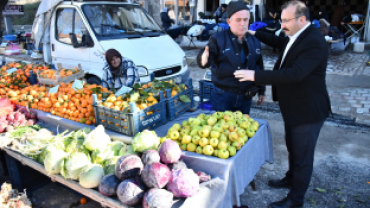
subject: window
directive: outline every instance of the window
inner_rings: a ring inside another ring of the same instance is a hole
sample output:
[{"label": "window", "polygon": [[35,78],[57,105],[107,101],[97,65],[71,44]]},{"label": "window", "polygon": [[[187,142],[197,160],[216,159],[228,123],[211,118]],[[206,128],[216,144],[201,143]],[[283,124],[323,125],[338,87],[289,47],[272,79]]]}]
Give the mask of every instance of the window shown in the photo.
[{"label": "window", "polygon": [[81,17],[75,9],[66,8],[64,9],[58,9],[57,13],[56,26],[57,24],[56,31],[56,39],[62,42],[68,44],[72,44],[69,33],[73,33],[76,35],[78,43],[81,44],[85,36],[89,33],[88,32],[81,18]]}]

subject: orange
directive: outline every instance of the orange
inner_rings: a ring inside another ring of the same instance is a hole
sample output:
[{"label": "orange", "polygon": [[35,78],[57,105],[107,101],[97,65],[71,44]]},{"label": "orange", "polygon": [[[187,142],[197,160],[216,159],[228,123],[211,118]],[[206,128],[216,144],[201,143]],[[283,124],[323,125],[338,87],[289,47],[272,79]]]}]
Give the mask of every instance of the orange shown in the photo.
[{"label": "orange", "polygon": [[92,121],[90,120],[86,120],[85,123],[87,125],[91,125],[92,123]]}]

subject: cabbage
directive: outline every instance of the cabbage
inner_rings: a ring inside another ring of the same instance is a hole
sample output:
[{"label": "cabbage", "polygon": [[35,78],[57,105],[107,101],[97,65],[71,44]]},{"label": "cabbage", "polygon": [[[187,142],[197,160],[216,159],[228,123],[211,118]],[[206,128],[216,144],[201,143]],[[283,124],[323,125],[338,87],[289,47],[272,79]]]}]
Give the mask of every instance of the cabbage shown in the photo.
[{"label": "cabbage", "polygon": [[136,134],[132,140],[132,144],[134,149],[134,151],[143,152],[150,149],[158,149],[158,147],[160,143],[160,139],[156,134],[154,131],[145,130],[142,132],[140,132]]},{"label": "cabbage", "polygon": [[175,163],[179,161],[182,152],[179,146],[175,141],[171,140],[165,140],[161,145],[159,149],[160,158],[163,163],[167,164],[171,163]]},{"label": "cabbage", "polygon": [[152,162],[157,162],[159,163],[160,161],[160,157],[158,151],[154,150],[148,150],[145,152],[144,153],[141,158],[144,164],[144,165],[154,163]]},{"label": "cabbage", "polygon": [[84,140],[82,139],[73,139],[67,146],[66,144],[65,150],[67,153],[78,152],[82,151],[84,149],[83,142],[84,144]]},{"label": "cabbage", "polygon": [[101,181],[104,176],[104,171],[101,165],[97,164],[89,164],[80,172],[79,177],[79,184],[84,188],[94,188],[98,187]]},{"label": "cabbage", "polygon": [[179,170],[173,170],[171,173],[171,177],[167,185],[167,190],[171,191],[175,197],[189,197],[195,194],[199,189],[199,177],[195,174],[193,170],[189,169],[181,169]]},{"label": "cabbage", "polygon": [[61,163],[61,175],[66,179],[78,180],[78,177],[80,173],[90,162],[89,158],[86,155],[86,154],[79,152],[74,152]]},{"label": "cabbage", "polygon": [[169,169],[172,171],[172,170],[187,169],[187,165],[182,161],[184,160],[179,160],[178,162],[170,164],[168,164]]},{"label": "cabbage", "polygon": [[155,163],[147,164],[141,173],[141,177],[146,186],[150,188],[161,188],[165,187],[169,180],[171,175],[169,168],[165,165],[160,163],[154,162]]},{"label": "cabbage", "polygon": [[107,196],[115,196],[116,194],[116,192],[118,185],[122,182],[116,178],[114,174],[110,174],[103,177],[101,182],[99,185],[99,191],[102,195]]},{"label": "cabbage", "polygon": [[68,154],[62,150],[50,148],[48,152],[46,153],[44,162],[45,168],[49,175],[58,174],[60,173],[60,164],[63,162],[64,158],[68,156]]},{"label": "cabbage", "polygon": [[135,152],[132,145],[127,145],[127,146],[122,148],[119,153],[119,156],[123,156],[132,154],[136,155],[140,155],[140,153],[139,152]]},{"label": "cabbage", "polygon": [[107,146],[111,141],[110,137],[105,132],[105,130],[103,126],[101,125],[99,125],[87,135],[84,141],[84,145],[88,150],[93,151],[97,149],[103,148]]},{"label": "cabbage", "polygon": [[128,178],[140,175],[143,168],[143,164],[140,158],[136,155],[126,155],[117,160],[115,168],[115,173],[116,177],[122,181]]},{"label": "cabbage", "polygon": [[108,145],[110,149],[114,152],[114,156],[120,156],[119,154],[121,149],[125,148],[126,150],[126,144],[123,143],[119,141],[114,141],[112,142]]},{"label": "cabbage", "polygon": [[117,188],[117,192],[116,193],[119,200],[124,204],[130,206],[136,205],[143,197],[145,192],[146,187],[145,186],[142,182],[139,177],[135,177],[137,178],[130,178],[125,180],[121,182]]},{"label": "cabbage", "polygon": [[119,156],[114,156],[114,157],[106,159],[103,164],[103,168],[106,175],[110,174],[114,174],[115,172],[115,167],[117,160],[121,157]]},{"label": "cabbage", "polygon": [[142,204],[143,208],[171,208],[173,203],[173,194],[170,192],[164,189],[160,189],[154,188],[146,192],[146,193],[143,198],[143,202]]},{"label": "cabbage", "polygon": [[108,147],[104,147],[106,148],[97,149],[93,151],[91,155],[92,161],[94,163],[95,163],[103,165],[105,159],[106,159],[110,158],[114,156],[114,151],[113,151]]},{"label": "cabbage", "polygon": [[53,151],[58,149],[55,145],[51,144],[47,145],[46,148],[45,146],[41,152],[39,157],[38,160],[41,164],[44,164],[45,157],[48,152]]}]

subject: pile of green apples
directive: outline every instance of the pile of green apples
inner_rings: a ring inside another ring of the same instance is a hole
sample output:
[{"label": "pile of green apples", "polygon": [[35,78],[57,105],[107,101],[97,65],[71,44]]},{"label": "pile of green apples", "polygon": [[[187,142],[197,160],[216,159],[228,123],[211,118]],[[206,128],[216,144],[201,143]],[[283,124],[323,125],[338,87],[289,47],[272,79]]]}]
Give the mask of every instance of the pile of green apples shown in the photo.
[{"label": "pile of green apples", "polygon": [[182,150],[194,152],[210,156],[213,156],[226,159],[235,155],[237,151],[241,149],[243,145],[247,142],[249,138],[253,137],[259,127],[259,123],[247,115],[239,111],[234,112],[228,111],[223,112],[216,112],[211,115],[206,115],[203,113],[199,114],[196,118],[190,118],[182,122],[180,126],[179,122],[175,124],[168,130],[166,137],[161,138],[161,142],[164,142],[168,138],[177,142]]}]

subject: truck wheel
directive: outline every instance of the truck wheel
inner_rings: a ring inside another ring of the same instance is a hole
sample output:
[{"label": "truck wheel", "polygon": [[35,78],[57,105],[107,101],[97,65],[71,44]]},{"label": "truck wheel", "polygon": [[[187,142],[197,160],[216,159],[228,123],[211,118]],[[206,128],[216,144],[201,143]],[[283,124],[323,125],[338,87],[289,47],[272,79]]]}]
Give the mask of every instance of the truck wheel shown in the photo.
[{"label": "truck wheel", "polygon": [[88,84],[94,84],[101,85],[102,82],[101,79],[97,78],[99,77],[93,76],[87,79],[87,81]]}]

